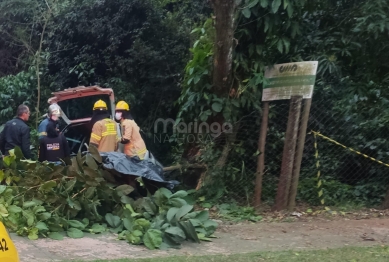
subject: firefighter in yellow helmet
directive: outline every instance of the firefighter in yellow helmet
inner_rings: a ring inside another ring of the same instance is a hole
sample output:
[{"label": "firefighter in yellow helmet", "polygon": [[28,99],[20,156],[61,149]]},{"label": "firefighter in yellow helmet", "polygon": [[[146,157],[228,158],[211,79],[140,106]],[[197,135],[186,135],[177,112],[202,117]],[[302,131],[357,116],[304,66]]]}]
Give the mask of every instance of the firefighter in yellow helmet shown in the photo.
[{"label": "firefighter in yellow helmet", "polygon": [[117,146],[118,138],[117,128],[116,124],[114,120],[110,119],[110,117],[106,103],[102,100],[98,100],[94,105],[93,110],[93,115],[91,121],[92,131],[90,139],[90,145],[92,144],[96,146],[99,152],[112,152],[117,150]]},{"label": "firefighter in yellow helmet", "polygon": [[115,119],[119,122],[121,127],[121,133],[122,137],[121,138],[120,143],[124,144],[124,153],[131,157],[137,157],[142,160],[143,160],[147,151],[145,143],[142,138],[140,134],[140,128],[135,122],[130,113],[130,107],[127,103],[123,101],[119,101],[116,106],[115,111]]}]

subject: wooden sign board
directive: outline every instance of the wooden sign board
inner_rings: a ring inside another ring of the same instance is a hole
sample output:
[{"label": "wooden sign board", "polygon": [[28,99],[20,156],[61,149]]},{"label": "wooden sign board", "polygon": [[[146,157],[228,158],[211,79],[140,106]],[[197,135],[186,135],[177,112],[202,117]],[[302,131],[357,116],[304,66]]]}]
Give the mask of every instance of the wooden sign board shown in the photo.
[{"label": "wooden sign board", "polygon": [[303,96],[304,99],[312,97],[313,89],[316,77],[318,61],[307,61],[305,62],[300,62],[281,64],[277,64],[271,67],[266,67],[265,74],[265,81],[263,87],[262,101],[269,101],[289,99],[293,96]]}]

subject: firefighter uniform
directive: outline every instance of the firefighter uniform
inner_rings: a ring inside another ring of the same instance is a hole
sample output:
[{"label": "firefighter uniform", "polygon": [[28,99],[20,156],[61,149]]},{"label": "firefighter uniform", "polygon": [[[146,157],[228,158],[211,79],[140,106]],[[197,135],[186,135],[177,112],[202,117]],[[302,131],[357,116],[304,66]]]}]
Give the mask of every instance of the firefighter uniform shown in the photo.
[{"label": "firefighter uniform", "polygon": [[140,134],[140,128],[132,118],[129,113],[130,109],[129,104],[123,101],[119,101],[116,106],[115,110],[116,112],[115,116],[116,120],[120,121],[121,127],[121,143],[124,144],[124,153],[131,157],[139,157],[139,159],[143,160],[147,152],[147,149],[145,143]]},{"label": "firefighter uniform", "polygon": [[[116,151],[118,147],[117,144],[119,139],[118,136],[116,122],[108,117],[104,117],[106,118],[100,120],[93,124],[92,131],[90,139],[90,144],[95,144],[99,152],[111,152]],[[95,103],[93,110],[107,110],[106,102],[100,100]]]},{"label": "firefighter uniform", "polygon": [[140,129],[138,125],[136,124],[134,120],[124,119],[121,122],[121,131],[123,139],[129,140],[129,143],[125,144],[124,147],[124,153],[129,156],[131,157],[138,156],[142,161],[147,151],[146,146],[140,134]]},{"label": "firefighter uniform", "polygon": [[98,151],[101,152],[112,152],[117,150],[118,135],[115,121],[110,119],[104,119],[95,123],[92,129],[91,137],[90,139],[90,143],[99,145],[98,146]]}]

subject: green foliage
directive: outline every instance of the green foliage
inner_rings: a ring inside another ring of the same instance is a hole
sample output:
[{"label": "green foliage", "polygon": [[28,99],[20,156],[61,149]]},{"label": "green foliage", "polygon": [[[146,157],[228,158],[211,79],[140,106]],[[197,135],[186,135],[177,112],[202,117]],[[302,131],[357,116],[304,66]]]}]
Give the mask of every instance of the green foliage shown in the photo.
[{"label": "green foliage", "polygon": [[[343,206],[347,204],[370,206],[377,206],[381,203],[387,188],[386,184],[379,183],[375,181],[362,181],[355,185],[349,185],[336,180],[333,177],[329,176],[322,179],[323,197],[324,195],[325,204],[331,206]],[[298,199],[313,205],[320,205],[320,201],[318,197],[317,182],[316,178],[306,178],[301,180],[299,184]]]},{"label": "green foliage", "polygon": [[118,234],[119,239],[124,239],[133,244],[144,244],[150,249],[174,247],[179,247],[183,241],[190,240],[198,243],[202,240],[209,240],[218,225],[208,218],[208,211],[194,211],[192,206],[183,199],[189,194],[185,191],[171,192],[165,188],[161,188],[152,196],[135,200],[127,196],[134,190],[131,186],[109,183],[105,178],[110,177],[112,182],[112,175],[101,167],[101,157],[92,145],[91,152],[84,156],[78,155],[73,159],[70,166],[55,166],[46,162],[24,161],[19,159],[20,149],[16,148],[10,156],[6,156],[1,162],[0,179],[4,184],[0,186],[0,219],[7,227],[23,236],[27,236],[33,240],[41,236],[59,240],[63,238],[64,234],[72,238],[80,238],[84,236],[84,232],[98,234],[108,230]]},{"label": "green foliage", "polygon": [[237,203],[228,204],[224,203],[216,206],[218,210],[218,214],[221,218],[233,221],[237,221],[246,220],[254,222],[257,222],[262,220],[262,216],[258,215],[258,214],[253,207],[247,206],[242,206],[235,204]]},{"label": "green foliage", "polygon": [[23,103],[30,105],[34,105],[35,100],[36,96],[35,92],[31,92],[31,90],[35,85],[35,77],[34,72],[30,70],[26,72],[21,72],[15,75],[11,75],[4,77],[0,78],[0,90],[1,94],[0,107],[0,123],[4,123],[9,120],[13,116],[15,115],[17,106]]}]

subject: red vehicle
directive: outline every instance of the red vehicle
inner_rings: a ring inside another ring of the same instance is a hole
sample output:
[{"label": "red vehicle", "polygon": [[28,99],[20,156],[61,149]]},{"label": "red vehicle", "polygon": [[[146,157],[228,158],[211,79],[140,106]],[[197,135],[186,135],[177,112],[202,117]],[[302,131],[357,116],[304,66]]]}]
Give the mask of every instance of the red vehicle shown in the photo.
[{"label": "red vehicle", "polygon": [[98,86],[91,86],[87,87],[83,86],[72,88],[70,88],[53,93],[54,96],[47,100],[49,104],[57,103],[61,108],[62,112],[61,113],[60,128],[67,139],[71,150],[71,154],[74,155],[81,151],[87,151],[85,144],[89,144],[91,129],[89,123],[93,114],[93,110],[92,109],[95,102],[100,99],[105,101],[111,114],[111,118],[113,119],[115,112],[115,106],[114,93],[111,88],[102,88]]}]

